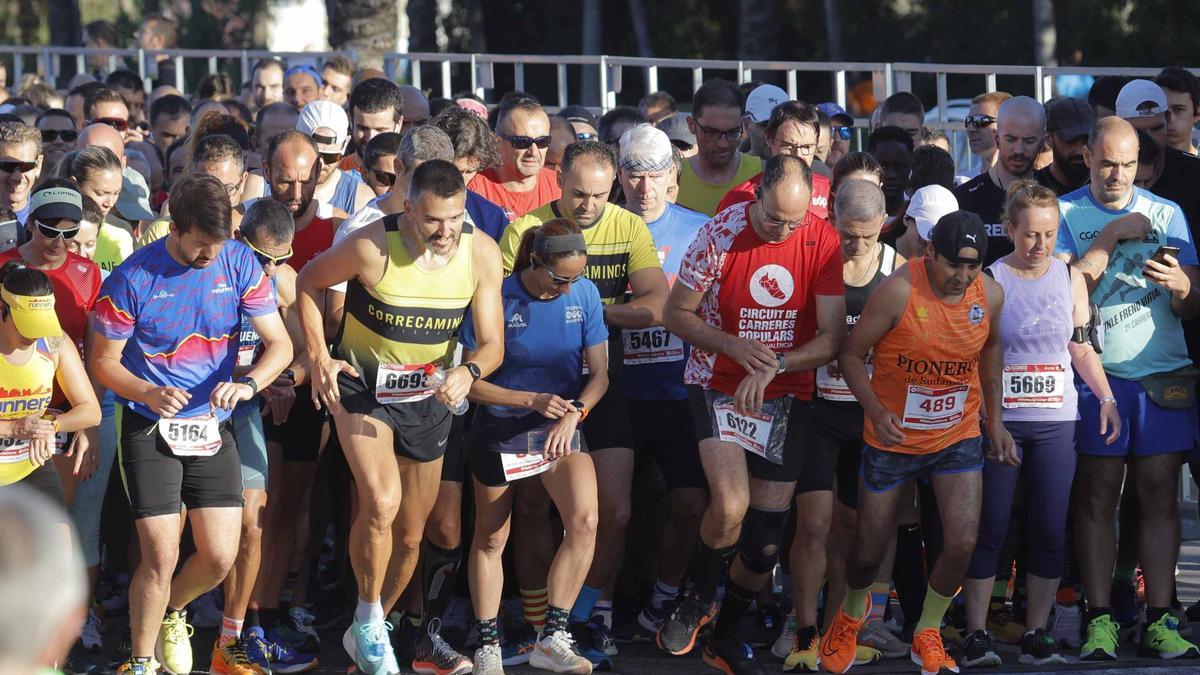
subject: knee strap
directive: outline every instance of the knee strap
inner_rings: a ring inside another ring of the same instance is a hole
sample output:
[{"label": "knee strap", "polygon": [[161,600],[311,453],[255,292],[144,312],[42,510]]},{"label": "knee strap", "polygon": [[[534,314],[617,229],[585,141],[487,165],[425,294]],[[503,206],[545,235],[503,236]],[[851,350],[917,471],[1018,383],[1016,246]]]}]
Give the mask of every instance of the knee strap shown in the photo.
[{"label": "knee strap", "polygon": [[760,575],[771,572],[778,560],[783,536],[783,527],[789,511],[767,511],[751,506],[747,510],[743,523],[741,540],[739,546],[739,554],[743,562],[750,571]]}]

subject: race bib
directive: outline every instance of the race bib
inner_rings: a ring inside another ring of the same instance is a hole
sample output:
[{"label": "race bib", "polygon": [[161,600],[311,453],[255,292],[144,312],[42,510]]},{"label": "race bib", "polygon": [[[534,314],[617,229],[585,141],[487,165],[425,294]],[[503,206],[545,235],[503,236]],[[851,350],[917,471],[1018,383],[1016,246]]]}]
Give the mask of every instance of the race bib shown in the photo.
[{"label": "race bib", "polygon": [[381,364],[378,365],[375,397],[380,404],[404,403],[419,401],[431,396],[433,391],[427,384],[427,367],[422,365]]},{"label": "race bib", "polygon": [[[840,374],[834,375],[829,371],[828,364],[816,369],[816,382],[817,392],[820,397],[828,401],[851,402],[856,402],[856,398],[845,380]],[[867,363],[868,376],[873,375],[873,364]]]},{"label": "race bib", "polygon": [[205,457],[215,455],[222,445],[217,417],[211,413],[205,416],[190,418],[160,418],[157,424],[160,436],[176,456],[192,456]]},{"label": "race bib", "polygon": [[1067,385],[1066,372],[1061,365],[1014,364],[1004,366],[1002,404],[1005,409],[1024,408],[1059,408],[1063,407],[1065,390]]},{"label": "race bib", "polygon": [[[558,460],[549,460],[544,457],[544,453],[548,431],[539,429],[523,434],[526,440],[526,452],[518,453],[500,453],[501,461],[506,481],[511,482],[542,473],[550,469]],[[577,429],[571,438],[570,453],[578,453],[581,448],[581,432]]]},{"label": "race bib", "polygon": [[257,349],[257,345],[241,345],[238,350],[236,365],[239,366],[245,367],[253,365],[254,359]]},{"label": "race bib", "polygon": [[624,354],[624,365],[628,366],[655,363],[665,363],[682,361],[684,356],[683,340],[660,327],[642,329],[627,329],[622,331]]},{"label": "race bib", "polygon": [[735,443],[744,449],[762,457],[775,464],[782,464],[787,415],[790,407],[790,397],[786,397],[765,401],[762,410],[756,413],[741,413],[737,411],[731,397],[721,394],[713,403],[713,410],[718,438],[723,441]]},{"label": "race bib", "polygon": [[929,388],[916,385],[909,385],[906,399],[902,426],[909,429],[920,430],[935,430],[951,428],[962,420],[968,391],[968,385],[934,388]]}]

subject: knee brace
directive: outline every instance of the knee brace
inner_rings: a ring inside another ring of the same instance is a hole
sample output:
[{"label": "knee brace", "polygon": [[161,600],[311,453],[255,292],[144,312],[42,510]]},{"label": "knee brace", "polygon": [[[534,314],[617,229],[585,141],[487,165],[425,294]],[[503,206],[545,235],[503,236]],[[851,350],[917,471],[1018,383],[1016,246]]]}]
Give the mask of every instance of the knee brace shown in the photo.
[{"label": "knee brace", "polygon": [[753,573],[764,574],[771,572],[779,558],[779,552],[783,536],[783,527],[789,511],[767,511],[751,506],[747,510],[743,523],[742,532],[739,548],[739,554],[746,567]]}]

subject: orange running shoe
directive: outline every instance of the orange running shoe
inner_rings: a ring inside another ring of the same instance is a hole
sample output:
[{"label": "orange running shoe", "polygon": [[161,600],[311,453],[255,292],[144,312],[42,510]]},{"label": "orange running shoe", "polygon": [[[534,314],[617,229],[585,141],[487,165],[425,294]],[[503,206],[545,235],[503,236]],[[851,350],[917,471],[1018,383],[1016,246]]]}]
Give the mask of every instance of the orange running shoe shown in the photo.
[{"label": "orange running shoe", "polygon": [[910,654],[912,661],[920,666],[922,675],[936,675],[950,673],[960,673],[959,668],[954,660],[948,656],[945,650],[940,632],[935,628],[926,628],[914,634],[911,652]]},{"label": "orange running shoe", "polygon": [[819,648],[820,666],[826,671],[832,673],[845,673],[854,665],[857,652],[857,641],[859,632],[871,610],[871,600],[868,594],[865,610],[861,618],[856,619],[845,613],[844,608],[839,610],[833,622],[821,639]]}]

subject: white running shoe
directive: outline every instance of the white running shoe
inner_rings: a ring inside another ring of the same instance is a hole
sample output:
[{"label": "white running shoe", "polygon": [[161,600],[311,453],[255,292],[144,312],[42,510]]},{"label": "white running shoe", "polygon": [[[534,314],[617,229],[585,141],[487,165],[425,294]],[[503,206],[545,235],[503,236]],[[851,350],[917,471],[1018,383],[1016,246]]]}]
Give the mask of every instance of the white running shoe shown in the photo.
[{"label": "white running shoe", "polygon": [[1082,614],[1078,605],[1063,606],[1056,602],[1053,606],[1047,633],[1061,645],[1066,648],[1073,649],[1079,649],[1082,643]]},{"label": "white running shoe", "polygon": [[901,658],[910,654],[910,645],[903,642],[884,626],[882,619],[868,621],[859,632],[858,644],[870,647],[880,652],[885,659]]},{"label": "white running shoe", "polygon": [[502,660],[501,649],[499,645],[484,645],[479,647],[474,654],[472,674],[476,675],[504,675]]},{"label": "white running shoe", "polygon": [[85,650],[94,653],[102,652],[103,646],[103,642],[101,634],[102,621],[96,613],[95,608],[89,608],[88,615],[80,636],[81,643]]},{"label": "white running shoe", "polygon": [[565,631],[559,631],[553,634],[544,636],[539,640],[530,656],[529,666],[539,669],[559,673],[573,673],[583,675],[587,675],[593,672],[592,663],[579,653],[569,632]]},{"label": "white running shoe", "polygon": [[794,612],[787,615],[782,632],[771,647],[771,653],[778,658],[785,659],[791,652],[797,627]]}]

